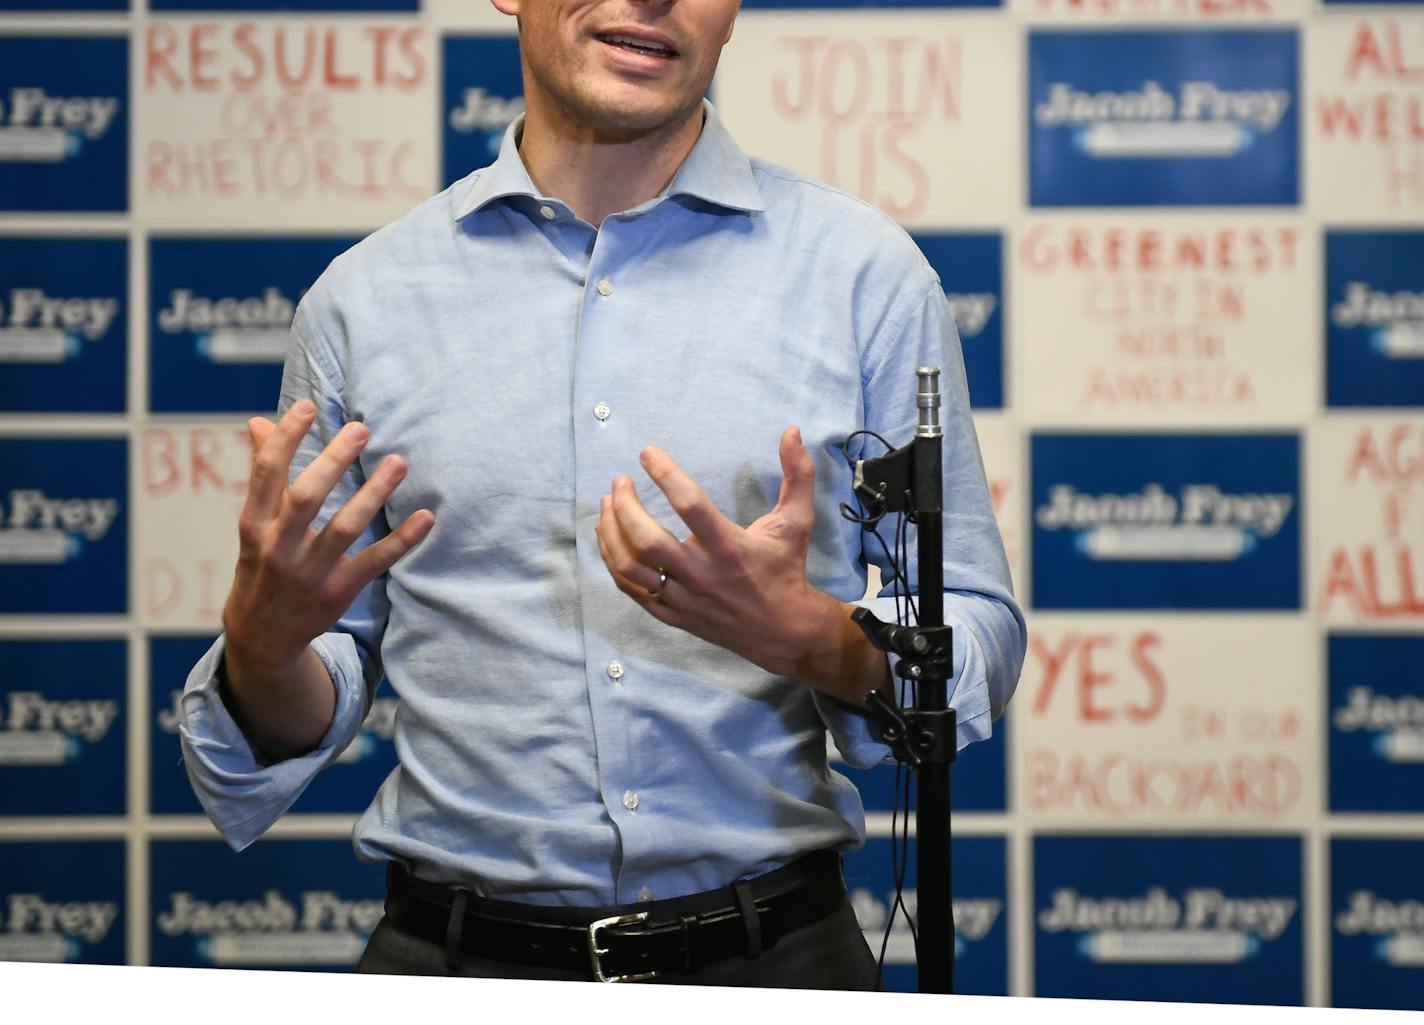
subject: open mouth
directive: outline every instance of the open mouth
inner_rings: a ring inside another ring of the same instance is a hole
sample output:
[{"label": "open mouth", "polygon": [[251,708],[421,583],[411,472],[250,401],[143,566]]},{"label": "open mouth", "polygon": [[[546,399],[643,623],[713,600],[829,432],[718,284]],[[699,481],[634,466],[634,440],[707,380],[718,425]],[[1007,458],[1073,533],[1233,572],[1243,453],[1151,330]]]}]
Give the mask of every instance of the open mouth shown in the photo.
[{"label": "open mouth", "polygon": [[650,39],[618,33],[597,35],[598,40],[611,46],[650,57],[668,60],[674,59],[679,55],[676,50]]}]

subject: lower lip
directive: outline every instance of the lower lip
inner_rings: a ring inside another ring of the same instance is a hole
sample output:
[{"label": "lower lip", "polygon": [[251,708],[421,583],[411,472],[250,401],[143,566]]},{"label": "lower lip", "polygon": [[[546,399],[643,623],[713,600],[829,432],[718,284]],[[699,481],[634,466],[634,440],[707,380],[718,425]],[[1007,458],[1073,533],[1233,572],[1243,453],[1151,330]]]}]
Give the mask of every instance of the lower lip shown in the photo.
[{"label": "lower lip", "polygon": [[609,51],[618,64],[627,69],[646,72],[655,72],[664,70],[675,64],[677,57],[662,57],[641,53],[628,48],[598,40],[605,50]]}]

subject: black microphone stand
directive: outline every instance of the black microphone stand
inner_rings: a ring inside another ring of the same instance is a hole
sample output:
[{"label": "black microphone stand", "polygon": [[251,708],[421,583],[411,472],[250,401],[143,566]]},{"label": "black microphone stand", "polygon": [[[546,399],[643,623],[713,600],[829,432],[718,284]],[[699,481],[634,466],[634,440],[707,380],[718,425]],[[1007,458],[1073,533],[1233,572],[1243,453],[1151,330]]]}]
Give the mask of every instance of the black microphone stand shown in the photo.
[{"label": "black microphone stand", "polygon": [[918,771],[916,827],[917,863],[917,938],[918,990],[923,993],[953,993],[954,932],[951,879],[950,766],[956,755],[956,713],[948,706],[947,681],[952,674],[952,632],[943,619],[942,508],[942,431],[939,421],[939,368],[918,368],[918,425],[912,442],[881,457],[856,462],[854,489],[873,520],[888,512],[901,512],[917,525],[918,613],[915,625],[886,624],[863,608],[852,616],[875,647],[900,656],[895,673],[915,684],[917,699],[913,708],[904,708],[877,691],[867,699],[878,736],[911,771]]}]

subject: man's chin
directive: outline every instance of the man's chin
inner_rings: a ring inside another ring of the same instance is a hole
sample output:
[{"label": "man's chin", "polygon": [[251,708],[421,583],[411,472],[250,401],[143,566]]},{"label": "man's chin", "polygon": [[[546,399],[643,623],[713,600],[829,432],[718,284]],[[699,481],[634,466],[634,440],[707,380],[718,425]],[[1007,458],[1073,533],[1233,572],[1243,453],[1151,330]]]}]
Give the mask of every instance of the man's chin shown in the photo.
[{"label": "man's chin", "polygon": [[601,139],[611,142],[629,142],[682,125],[701,109],[700,96],[695,104],[677,105],[665,102],[630,102],[622,98],[611,98],[597,104],[597,109],[589,112],[586,123],[593,125]]}]

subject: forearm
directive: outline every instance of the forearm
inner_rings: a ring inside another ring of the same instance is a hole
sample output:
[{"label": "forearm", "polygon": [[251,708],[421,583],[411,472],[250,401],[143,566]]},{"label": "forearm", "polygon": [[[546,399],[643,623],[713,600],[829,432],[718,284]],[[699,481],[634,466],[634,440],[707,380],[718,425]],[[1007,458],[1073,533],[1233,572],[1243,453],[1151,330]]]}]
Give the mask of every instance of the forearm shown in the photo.
[{"label": "forearm", "polygon": [[331,727],[336,707],[334,682],[320,658],[309,645],[292,664],[279,667],[265,667],[235,651],[230,641],[224,652],[220,678],[224,703],[256,753],[269,763],[301,756],[315,749]]}]

